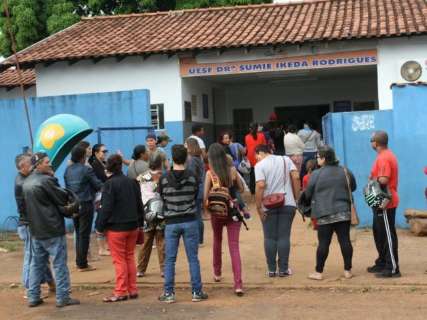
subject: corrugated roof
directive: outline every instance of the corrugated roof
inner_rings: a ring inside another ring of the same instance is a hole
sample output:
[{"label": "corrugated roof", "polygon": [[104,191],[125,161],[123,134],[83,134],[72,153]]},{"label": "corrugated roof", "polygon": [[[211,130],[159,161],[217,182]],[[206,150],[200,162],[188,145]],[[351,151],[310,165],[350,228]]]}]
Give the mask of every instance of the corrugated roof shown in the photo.
[{"label": "corrugated roof", "polygon": [[[271,4],[215,8],[86,18],[72,26],[33,45],[19,53],[19,61],[28,67],[41,62],[159,53],[175,53],[180,51],[288,44],[299,44],[312,41],[374,38],[427,34],[427,0],[318,0],[287,4]],[[15,58],[11,57],[3,62],[3,68],[12,64]]]}]

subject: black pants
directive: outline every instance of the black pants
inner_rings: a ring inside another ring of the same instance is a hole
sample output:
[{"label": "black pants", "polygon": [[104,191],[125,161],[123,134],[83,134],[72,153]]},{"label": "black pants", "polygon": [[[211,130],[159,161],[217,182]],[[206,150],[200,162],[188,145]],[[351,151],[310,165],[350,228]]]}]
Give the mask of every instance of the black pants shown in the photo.
[{"label": "black pants", "polygon": [[348,271],[352,270],[352,264],[353,248],[350,239],[350,221],[343,221],[345,222],[340,222],[318,226],[318,240],[319,242],[317,250],[316,272],[323,273],[325,263],[329,253],[329,248],[334,231],[337,235],[340,246],[343,258],[344,258],[344,269]]},{"label": "black pants", "polygon": [[87,257],[89,248],[90,238],[92,227],[94,215],[94,207],[92,202],[82,202],[81,207],[78,218],[73,218],[75,230],[76,265],[80,268],[86,268],[88,265]]},{"label": "black pants", "polygon": [[399,271],[398,246],[398,240],[395,225],[396,208],[386,210],[387,214],[383,214],[383,210],[374,210],[373,219],[373,234],[376,247],[378,253],[378,257],[375,263],[378,266],[383,268],[388,271],[397,272]]},{"label": "black pants", "polygon": [[252,195],[256,194],[255,193],[255,185],[256,187],[255,174],[254,167],[251,167],[250,172],[250,181],[249,188]]}]

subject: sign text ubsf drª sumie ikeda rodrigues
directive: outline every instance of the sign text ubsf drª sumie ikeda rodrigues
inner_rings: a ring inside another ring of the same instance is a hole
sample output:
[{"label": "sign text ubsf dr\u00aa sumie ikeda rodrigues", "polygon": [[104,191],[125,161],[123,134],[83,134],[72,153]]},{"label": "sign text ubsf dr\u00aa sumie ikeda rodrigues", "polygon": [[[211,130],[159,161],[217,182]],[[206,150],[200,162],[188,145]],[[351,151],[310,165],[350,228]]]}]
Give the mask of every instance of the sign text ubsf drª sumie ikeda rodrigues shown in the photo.
[{"label": "sign text ubsf dr\u00aa sumie ikeda rodrigues", "polygon": [[198,63],[193,59],[189,61],[184,59],[181,62],[181,76],[186,77],[233,74],[267,72],[304,70],[356,66],[373,65],[377,64],[377,55],[375,50],[370,51],[346,52],[321,55],[289,57],[268,59],[245,61],[238,61],[219,63]]}]

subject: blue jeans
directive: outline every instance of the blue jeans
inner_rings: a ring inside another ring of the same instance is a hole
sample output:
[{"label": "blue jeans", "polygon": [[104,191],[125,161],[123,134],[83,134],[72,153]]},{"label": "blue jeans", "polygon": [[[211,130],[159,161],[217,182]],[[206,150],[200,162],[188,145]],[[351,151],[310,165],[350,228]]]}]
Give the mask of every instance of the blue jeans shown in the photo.
[{"label": "blue jeans", "polygon": [[57,303],[61,303],[69,298],[70,284],[69,270],[67,264],[67,248],[66,235],[43,240],[31,239],[32,251],[32,258],[30,268],[30,277],[28,295],[29,302],[35,302],[40,300],[40,284],[45,272],[46,265],[49,259],[49,256],[52,257],[52,263],[55,275],[56,285],[56,299]]},{"label": "blue jeans", "polygon": [[[24,241],[24,256],[22,272],[22,283],[25,289],[29,289],[29,282],[30,264],[32,259],[31,248],[31,237],[28,225],[22,225],[18,227],[17,232],[20,239]],[[41,284],[53,282],[53,278],[52,273],[49,266],[49,260],[46,265],[45,271],[41,279]]]},{"label": "blue jeans", "polygon": [[200,266],[198,257],[199,235],[199,229],[198,220],[193,221],[166,225],[165,230],[165,263],[164,272],[165,280],[164,289],[165,293],[174,293],[175,281],[175,267],[179,244],[180,238],[182,236],[189,266],[192,286],[192,292],[199,293],[202,289]]},{"label": "blue jeans", "polygon": [[202,214],[202,207],[203,199],[196,199],[196,210],[197,210],[196,214],[199,226],[199,244],[203,244],[204,240],[204,224]]},{"label": "blue jeans", "polygon": [[269,272],[276,272],[278,267],[279,272],[288,272],[288,265],[290,250],[290,240],[292,223],[295,215],[296,208],[291,206],[284,206],[284,207],[268,210],[266,219],[263,223],[264,239],[264,248]]}]

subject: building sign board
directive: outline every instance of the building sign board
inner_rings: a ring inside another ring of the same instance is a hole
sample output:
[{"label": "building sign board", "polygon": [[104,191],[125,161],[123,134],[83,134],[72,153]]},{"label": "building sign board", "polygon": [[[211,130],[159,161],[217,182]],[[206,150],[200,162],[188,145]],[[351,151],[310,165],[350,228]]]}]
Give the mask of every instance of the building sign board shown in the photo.
[{"label": "building sign board", "polygon": [[344,67],[374,65],[377,65],[377,54],[376,50],[366,50],[364,51],[356,51],[327,54],[305,56],[285,57],[259,60],[239,61],[216,63],[199,63],[193,58],[180,58],[180,73],[182,77],[190,77],[253,73],[283,71],[290,71]]}]

